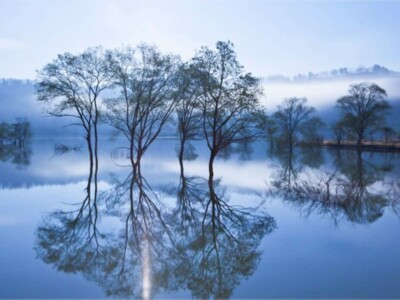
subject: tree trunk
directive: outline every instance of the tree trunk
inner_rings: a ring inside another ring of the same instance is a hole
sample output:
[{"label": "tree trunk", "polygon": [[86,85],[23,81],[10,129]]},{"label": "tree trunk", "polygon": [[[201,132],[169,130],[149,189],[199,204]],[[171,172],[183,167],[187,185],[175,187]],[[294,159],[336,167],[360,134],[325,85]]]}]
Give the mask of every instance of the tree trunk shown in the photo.
[{"label": "tree trunk", "polygon": [[211,183],[213,181],[214,173],[213,169],[213,165],[216,155],[215,151],[211,151],[209,161],[209,182],[211,179]]}]

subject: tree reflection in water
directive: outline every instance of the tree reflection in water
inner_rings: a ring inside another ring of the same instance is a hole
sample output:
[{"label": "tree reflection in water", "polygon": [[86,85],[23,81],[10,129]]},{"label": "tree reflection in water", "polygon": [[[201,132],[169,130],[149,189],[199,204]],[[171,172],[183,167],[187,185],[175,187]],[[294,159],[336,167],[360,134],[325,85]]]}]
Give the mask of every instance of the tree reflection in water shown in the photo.
[{"label": "tree reflection in water", "polygon": [[379,188],[376,184],[384,184],[384,166],[379,161],[374,159],[373,154],[363,153],[350,150],[346,151],[337,151],[329,153],[334,157],[332,169],[323,168],[315,169],[314,163],[307,166],[303,164],[306,160],[302,154],[285,152],[279,156],[280,166],[278,167],[276,179],[271,190],[272,195],[278,195],[299,208],[306,217],[313,213],[330,215],[336,224],[342,219],[346,219],[351,222],[362,223],[372,223],[382,216],[385,208],[390,202],[385,188]]},{"label": "tree reflection in water", "polygon": [[[264,212],[260,207],[248,208],[230,205],[226,190],[220,183],[220,180],[214,180],[211,174],[208,180],[198,177],[187,178],[181,172],[181,184],[177,194],[193,197],[191,201],[190,214],[195,221],[190,223],[175,223],[178,232],[187,234],[181,236],[179,246],[184,251],[182,268],[179,268],[183,276],[185,286],[191,290],[193,298],[228,298],[239,283],[253,273],[259,261],[261,254],[258,247],[263,237],[273,231],[276,227],[274,219]],[[188,209],[181,203],[189,198],[179,199],[177,208]],[[198,184],[187,184],[195,181]],[[197,197],[202,194],[202,198]]]},{"label": "tree reflection in water", "polygon": [[99,255],[106,249],[106,245],[101,244],[105,239],[105,235],[101,234],[97,227],[99,218],[97,202],[97,185],[93,185],[92,180],[93,176],[92,171],[94,169],[90,168],[91,171],[88,177],[88,182],[85,191],[85,197],[79,205],[78,209],[70,211],[64,211],[58,210],[46,216],[36,230],[36,244],[35,248],[37,255],[45,262],[54,265],[58,270],[70,273],[81,272],[85,274],[86,270],[92,266],[98,263]]},{"label": "tree reflection in water", "polygon": [[31,161],[32,151],[30,140],[29,140],[22,145],[14,144],[0,144],[0,162],[10,162],[15,165],[19,169],[25,169],[29,166]]},{"label": "tree reflection in water", "polygon": [[[254,273],[262,253],[257,249],[263,237],[276,229],[275,220],[259,208],[247,208],[230,205],[226,190],[217,179],[185,176],[183,163],[181,159],[180,183],[173,193],[178,196],[175,207],[167,206],[161,198],[162,192],[153,189],[142,175],[140,165],[136,166],[128,177],[94,199],[88,194],[76,212],[54,212],[44,219],[37,230],[36,253],[43,261],[53,265],[59,270],[66,272],[81,273],[89,280],[97,282],[109,296],[151,298],[160,293],[184,289],[190,290],[194,298],[228,298],[240,281]],[[107,232],[102,226],[98,226],[98,214],[104,218],[119,219],[119,229]],[[102,208],[97,210],[97,201],[102,201]]]}]

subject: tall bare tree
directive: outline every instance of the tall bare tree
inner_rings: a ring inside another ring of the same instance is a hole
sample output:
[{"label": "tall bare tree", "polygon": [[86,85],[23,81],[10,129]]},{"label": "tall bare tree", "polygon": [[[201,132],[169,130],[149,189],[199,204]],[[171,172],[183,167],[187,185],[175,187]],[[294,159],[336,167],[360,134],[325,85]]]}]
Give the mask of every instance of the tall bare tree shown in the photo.
[{"label": "tall bare tree", "polygon": [[259,80],[249,73],[244,72],[236,57],[234,50],[234,45],[230,42],[217,42],[215,51],[203,46],[193,59],[197,68],[203,91],[203,95],[201,98],[201,106],[203,118],[203,129],[207,145],[210,151],[209,166],[209,172],[213,176],[213,162],[218,153],[223,149],[236,142],[248,140],[254,137],[254,133],[251,129],[255,128],[251,115],[259,106],[259,98],[262,94],[262,89]]},{"label": "tall bare tree", "polygon": [[61,54],[52,62],[48,64],[39,71],[36,82],[36,91],[39,101],[44,102],[47,106],[47,111],[52,115],[58,117],[69,117],[75,120],[71,122],[71,125],[78,125],[84,129],[86,142],[88,147],[91,167],[95,167],[94,177],[97,177],[98,161],[97,155],[98,149],[98,125],[100,116],[101,104],[101,93],[112,86],[113,79],[113,75],[110,71],[110,62],[109,55],[100,47],[95,48],[90,48],[81,54],[75,55],[69,53]]},{"label": "tall bare tree", "polygon": [[374,132],[379,129],[384,121],[386,115],[391,107],[386,100],[387,95],[386,91],[375,83],[370,83],[364,82],[362,83],[350,85],[349,95],[343,96],[337,100],[337,106],[343,114],[342,121],[349,133],[354,135],[356,137],[358,149],[361,149],[362,145],[362,141],[366,135]]},{"label": "tall bare tree", "polygon": [[186,147],[190,140],[200,139],[202,130],[202,116],[200,106],[200,99],[202,95],[202,89],[193,65],[184,64],[181,67],[179,72],[178,83],[180,91],[180,98],[176,108],[178,129],[180,140],[178,155],[181,167],[183,165],[183,161],[185,150],[191,151]]},{"label": "tall bare tree", "polygon": [[283,105],[278,106],[278,111],[274,115],[274,117],[279,128],[280,128],[281,134],[285,141],[288,145],[290,150],[292,149],[294,144],[296,140],[297,135],[305,121],[307,121],[311,115],[315,110],[314,108],[307,106],[307,98],[289,98],[284,101]]},{"label": "tall bare tree", "polygon": [[113,72],[116,77],[116,85],[119,95],[107,101],[108,114],[106,118],[111,126],[128,139],[131,162],[133,167],[137,166],[145,152],[157,137],[168,120],[178,101],[180,92],[177,86],[176,81],[177,71],[181,62],[177,56],[162,54],[158,49],[152,46],[142,44],[135,48],[127,48],[113,53],[113,59],[114,63]]}]

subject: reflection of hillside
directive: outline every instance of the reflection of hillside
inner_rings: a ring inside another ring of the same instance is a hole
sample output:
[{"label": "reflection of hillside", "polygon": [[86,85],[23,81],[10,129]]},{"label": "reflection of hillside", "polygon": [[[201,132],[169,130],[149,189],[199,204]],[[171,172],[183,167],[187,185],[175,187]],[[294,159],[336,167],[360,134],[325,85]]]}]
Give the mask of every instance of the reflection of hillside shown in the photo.
[{"label": "reflection of hillside", "polygon": [[277,173],[277,179],[274,183],[273,194],[282,196],[284,200],[288,201],[296,206],[307,216],[313,213],[324,214],[330,215],[336,222],[344,218],[351,222],[362,223],[370,223],[375,221],[383,215],[385,207],[389,206],[389,201],[385,189],[381,188],[375,188],[374,185],[378,183],[383,183],[383,169],[378,163],[374,163],[374,158],[365,159],[363,154],[351,151],[343,151],[338,152],[333,152],[334,158],[334,170],[328,171],[302,167],[302,165],[297,163],[297,158],[293,155],[286,156],[286,160],[280,160],[281,164],[278,168]]}]

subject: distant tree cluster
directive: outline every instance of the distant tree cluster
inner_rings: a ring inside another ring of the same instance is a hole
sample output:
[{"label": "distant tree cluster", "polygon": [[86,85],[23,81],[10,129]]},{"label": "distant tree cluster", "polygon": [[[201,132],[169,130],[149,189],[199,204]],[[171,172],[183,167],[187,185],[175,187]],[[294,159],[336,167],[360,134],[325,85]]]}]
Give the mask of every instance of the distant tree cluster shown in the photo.
[{"label": "distant tree cluster", "polygon": [[10,145],[14,146],[23,147],[27,144],[32,136],[32,132],[30,124],[26,119],[22,118],[18,118],[15,123],[8,123],[4,122],[0,123],[0,145]]},{"label": "distant tree cluster", "polygon": [[317,73],[309,72],[306,74],[298,74],[293,77],[289,77],[277,74],[267,77],[267,81],[274,82],[289,82],[293,81],[296,82],[301,81],[320,80],[336,78],[358,78],[362,77],[364,78],[368,77],[391,76],[397,76],[400,74],[387,68],[376,64],[370,67],[361,66],[355,69],[350,69],[346,67],[330,70],[332,71],[319,72]]},{"label": "distant tree cluster", "polygon": [[376,84],[363,82],[363,83],[350,85],[349,94],[338,99],[337,102],[337,107],[341,112],[341,117],[339,121],[331,127],[339,145],[344,137],[350,140],[355,140],[359,149],[362,147],[363,140],[382,130],[385,135],[385,141],[388,142],[390,137],[394,138],[394,130],[386,126],[385,119],[391,107],[386,99],[387,95],[386,91]]},{"label": "distant tree cluster", "polygon": [[[372,83],[363,82],[351,85],[349,91],[348,95],[341,97],[337,100],[337,108],[341,114],[339,120],[330,126],[330,130],[335,138],[337,146],[341,146],[344,141],[352,143],[360,150],[363,146],[363,141],[381,136],[380,143],[393,143],[397,141],[400,136],[394,129],[386,125],[386,116],[390,111],[391,107],[386,99],[387,97],[386,91],[376,84]],[[315,145],[322,144],[324,139],[321,132],[326,125],[320,118],[314,115],[315,109],[307,105],[307,98],[289,98],[284,101],[272,115],[268,115],[265,111],[258,115],[259,125],[269,139],[272,146],[276,142],[281,146],[287,146],[286,148],[290,149],[297,144]]]}]

